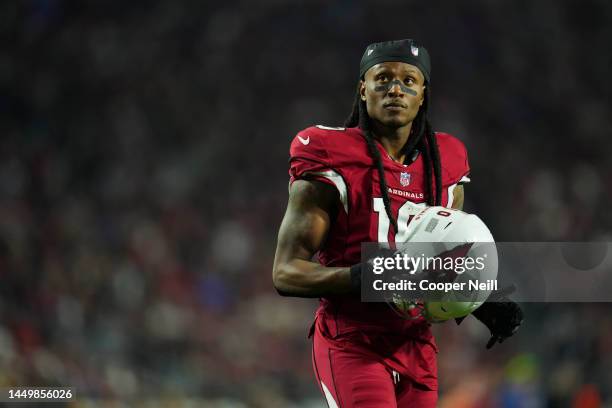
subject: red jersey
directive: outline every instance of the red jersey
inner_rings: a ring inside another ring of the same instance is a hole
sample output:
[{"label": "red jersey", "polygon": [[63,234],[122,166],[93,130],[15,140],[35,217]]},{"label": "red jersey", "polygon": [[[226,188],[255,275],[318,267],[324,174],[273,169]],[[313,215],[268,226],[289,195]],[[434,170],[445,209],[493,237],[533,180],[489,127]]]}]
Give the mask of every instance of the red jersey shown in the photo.
[{"label": "red jersey", "polygon": [[[382,146],[376,141],[382,160],[392,212],[398,223],[397,236],[390,223],[383,204],[378,172],[368,149],[364,136],[359,128],[333,128],[316,125],[299,132],[290,146],[290,181],[297,179],[316,179],[332,185],[338,190],[340,201],[337,218],[333,221],[324,246],[318,253],[319,262],[326,266],[346,267],[360,263],[361,242],[405,242],[402,237],[415,210],[413,204],[426,205],[426,176],[422,154],[410,164],[402,164],[392,160]],[[348,295],[322,298],[316,319],[331,340],[344,339],[352,345],[377,354],[393,369],[425,385],[436,387],[435,353],[437,349],[429,325],[424,319],[408,320],[400,317],[388,305],[381,303],[361,303],[358,297]],[[468,181],[469,168],[466,150],[462,142],[447,133],[435,133],[440,154],[442,185],[442,206],[452,207],[453,189],[460,183]]]}]

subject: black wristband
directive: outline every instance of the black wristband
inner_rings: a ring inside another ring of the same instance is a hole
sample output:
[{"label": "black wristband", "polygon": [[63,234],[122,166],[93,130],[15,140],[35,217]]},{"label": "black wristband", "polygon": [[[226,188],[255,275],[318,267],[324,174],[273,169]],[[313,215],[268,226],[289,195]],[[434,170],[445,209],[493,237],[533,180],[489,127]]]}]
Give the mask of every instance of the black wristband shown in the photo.
[{"label": "black wristband", "polygon": [[354,265],[350,268],[350,276],[352,293],[361,294],[361,283],[362,267],[362,263]]}]

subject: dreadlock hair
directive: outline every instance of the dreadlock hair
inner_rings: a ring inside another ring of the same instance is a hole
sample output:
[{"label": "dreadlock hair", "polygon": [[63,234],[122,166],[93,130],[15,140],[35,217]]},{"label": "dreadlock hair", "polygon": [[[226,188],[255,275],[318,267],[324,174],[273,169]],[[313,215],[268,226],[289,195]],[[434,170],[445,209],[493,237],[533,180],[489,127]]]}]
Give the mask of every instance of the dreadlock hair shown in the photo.
[{"label": "dreadlock hair", "polygon": [[[436,137],[427,116],[430,97],[429,85],[425,89],[424,101],[417,115],[413,121],[410,136],[402,151],[405,157],[412,157],[417,148],[423,155],[426,178],[426,185],[427,201],[430,206],[440,205],[442,194],[441,169],[439,150],[436,141]],[[366,102],[361,99],[360,90],[360,83],[358,83],[357,89],[351,113],[344,123],[344,127],[360,127],[379,175],[379,184],[386,213],[397,234],[398,230],[397,219],[392,215],[386,180],[380,152],[375,144],[374,137],[371,131],[371,120],[367,112]],[[436,182],[432,184],[432,172]],[[435,192],[432,190],[435,185]]]}]

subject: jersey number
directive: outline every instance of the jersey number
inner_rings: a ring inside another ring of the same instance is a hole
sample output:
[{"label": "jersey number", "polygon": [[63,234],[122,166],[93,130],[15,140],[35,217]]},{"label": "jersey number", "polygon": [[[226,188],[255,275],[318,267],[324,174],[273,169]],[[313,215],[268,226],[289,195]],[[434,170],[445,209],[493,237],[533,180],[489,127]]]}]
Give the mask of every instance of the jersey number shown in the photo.
[{"label": "jersey number", "polygon": [[[397,217],[398,231],[395,236],[395,242],[407,242],[409,235],[409,231],[408,227],[413,218],[422,211],[427,206],[425,203],[417,204],[407,201],[399,208]],[[388,238],[390,225],[390,221],[385,209],[383,199],[381,198],[374,198],[373,208],[376,213],[378,213],[378,242],[383,243],[388,242]],[[439,210],[435,214],[442,217],[447,217],[451,216],[451,212],[444,210]]]},{"label": "jersey number", "polygon": [[[395,242],[404,242],[408,237],[408,226],[413,217],[423,210],[426,205],[424,204],[417,204],[407,201],[399,208],[397,216],[398,231],[395,236]],[[383,243],[388,242],[389,231],[390,225],[390,221],[385,209],[383,199],[375,196],[373,204],[374,211],[378,214],[378,242]]]}]

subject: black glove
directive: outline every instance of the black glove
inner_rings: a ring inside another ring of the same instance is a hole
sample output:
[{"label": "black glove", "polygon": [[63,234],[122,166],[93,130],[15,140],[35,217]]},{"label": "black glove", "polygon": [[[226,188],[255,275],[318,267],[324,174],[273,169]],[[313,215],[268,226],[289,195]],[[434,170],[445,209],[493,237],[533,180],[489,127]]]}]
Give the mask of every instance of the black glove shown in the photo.
[{"label": "black glove", "polygon": [[[351,292],[355,294],[361,294],[362,279],[362,275],[364,270],[368,270],[372,268],[372,259],[367,260],[367,261],[354,265],[350,267],[350,274]],[[376,257],[390,257],[394,256],[397,251],[394,249],[380,246],[377,251]]]},{"label": "black glove", "polygon": [[486,302],[473,312],[472,314],[486,326],[491,331],[491,337],[486,345],[486,349],[490,349],[495,343],[501,343],[506,339],[515,333],[523,322],[523,313],[519,305],[515,302],[504,296],[493,302]]}]

